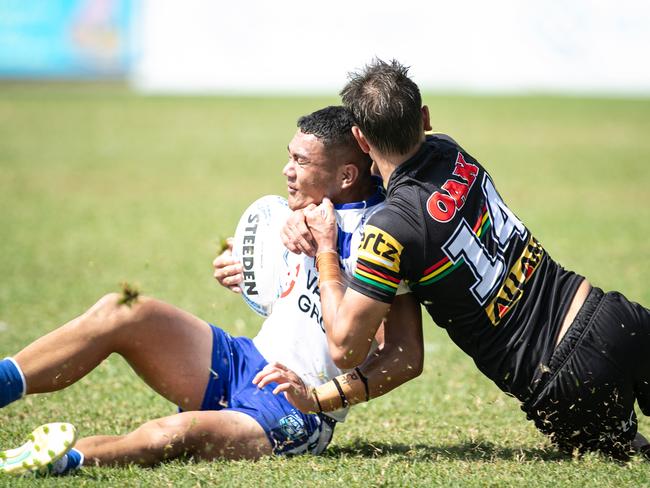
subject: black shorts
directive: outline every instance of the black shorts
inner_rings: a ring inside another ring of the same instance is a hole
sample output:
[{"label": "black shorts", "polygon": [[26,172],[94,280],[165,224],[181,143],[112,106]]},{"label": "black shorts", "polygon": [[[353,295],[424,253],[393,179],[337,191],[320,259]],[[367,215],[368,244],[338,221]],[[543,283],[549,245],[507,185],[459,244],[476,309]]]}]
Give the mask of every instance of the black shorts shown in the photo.
[{"label": "black shorts", "polygon": [[636,398],[644,415],[650,415],[650,311],[639,304],[631,302],[618,292],[603,293],[599,288],[593,288],[569,329],[555,350],[531,399],[522,405],[522,409],[543,433],[548,434],[561,449],[568,451],[598,450],[624,460],[630,452],[630,442],[635,436],[638,426],[633,404]]}]

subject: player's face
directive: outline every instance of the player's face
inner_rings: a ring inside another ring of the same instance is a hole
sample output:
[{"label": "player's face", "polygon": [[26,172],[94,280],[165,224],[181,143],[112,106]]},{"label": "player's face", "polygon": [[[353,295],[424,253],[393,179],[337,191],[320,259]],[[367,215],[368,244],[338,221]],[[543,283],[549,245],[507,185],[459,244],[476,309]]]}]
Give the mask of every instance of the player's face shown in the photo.
[{"label": "player's face", "polygon": [[289,207],[293,210],[304,208],[311,203],[319,204],[325,196],[333,198],[339,190],[337,179],[337,164],[327,157],[323,144],[313,134],[305,134],[298,130],[288,145],[289,160],[283,169],[283,175],[287,178],[288,196]]}]

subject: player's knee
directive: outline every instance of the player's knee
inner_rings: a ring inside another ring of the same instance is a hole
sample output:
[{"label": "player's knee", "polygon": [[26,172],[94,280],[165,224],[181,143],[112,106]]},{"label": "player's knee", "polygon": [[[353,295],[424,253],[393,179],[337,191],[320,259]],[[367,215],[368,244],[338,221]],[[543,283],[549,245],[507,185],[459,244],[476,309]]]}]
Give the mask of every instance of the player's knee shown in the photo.
[{"label": "player's knee", "polygon": [[103,296],[91,307],[90,311],[98,314],[104,314],[109,313],[113,310],[117,308],[120,297],[119,293],[108,293]]},{"label": "player's knee", "polygon": [[123,330],[127,330],[130,325],[141,320],[142,314],[139,304],[135,304],[127,305],[123,303],[122,295],[118,293],[108,293],[99,299],[95,305],[87,312],[91,319],[87,325],[95,328],[98,335],[113,335]]},{"label": "player's knee", "polygon": [[91,319],[88,325],[104,330],[113,326],[118,320],[119,300],[121,296],[117,293],[109,293],[100,298],[86,313],[87,317]]},{"label": "player's knee", "polygon": [[175,417],[154,420],[146,423],[138,429],[138,435],[140,438],[140,444],[147,450],[153,452],[166,452],[171,455],[172,452],[177,452],[179,448],[185,444],[186,440],[187,426],[177,420]]},{"label": "player's knee", "polygon": [[129,310],[131,321],[141,323],[154,321],[161,316],[161,302],[155,299],[146,297],[140,297],[137,302],[129,306],[122,307]]},{"label": "player's knee", "polygon": [[184,414],[176,415],[157,421],[157,425],[151,433],[151,442],[152,448],[161,448],[167,457],[182,453],[204,459],[209,459],[226,456],[222,449],[227,447],[224,439],[205,428],[200,428],[198,420],[191,416],[189,411]]},{"label": "player's knee", "polygon": [[170,445],[175,449],[189,455],[195,456],[199,459],[212,459],[220,457],[228,457],[229,451],[233,449],[231,445],[230,440],[225,437],[221,431],[210,428],[204,424],[200,426],[200,421],[189,412],[180,414],[161,419],[160,426],[163,438],[167,443],[168,450]]},{"label": "player's knee", "polygon": [[140,297],[134,302],[128,304],[124,303],[122,295],[117,293],[109,293],[100,299],[95,306],[91,309],[101,321],[110,329],[118,329],[122,327],[138,323],[142,323],[154,320],[160,315],[160,301],[145,297]]}]

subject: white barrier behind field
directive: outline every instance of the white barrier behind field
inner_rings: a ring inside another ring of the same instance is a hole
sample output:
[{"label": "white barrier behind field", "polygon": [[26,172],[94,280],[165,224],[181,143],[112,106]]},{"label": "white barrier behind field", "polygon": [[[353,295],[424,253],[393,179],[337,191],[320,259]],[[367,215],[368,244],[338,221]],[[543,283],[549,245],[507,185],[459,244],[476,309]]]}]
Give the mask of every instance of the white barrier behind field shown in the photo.
[{"label": "white barrier behind field", "polygon": [[347,72],[360,67],[373,57],[395,58],[412,67],[411,74],[423,89],[471,92],[539,92],[623,95],[650,95],[650,2],[643,0],[545,0],[493,0],[420,1],[416,0],[330,0],[326,2],[250,0],[242,3],[211,0],[143,0],[136,29],[139,55],[132,71],[131,80],[134,87],[146,92],[265,93],[337,93],[345,82]]}]

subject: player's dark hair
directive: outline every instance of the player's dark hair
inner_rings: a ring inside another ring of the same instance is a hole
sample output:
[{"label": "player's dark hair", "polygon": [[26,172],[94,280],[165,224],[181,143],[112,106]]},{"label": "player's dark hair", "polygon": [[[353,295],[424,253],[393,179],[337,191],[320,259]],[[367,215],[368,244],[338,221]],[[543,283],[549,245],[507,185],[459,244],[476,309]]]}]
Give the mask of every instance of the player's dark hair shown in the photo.
[{"label": "player's dark hair", "polygon": [[297,120],[297,125],[301,132],[314,135],[322,142],[326,151],[341,149],[349,151],[354,151],[358,163],[367,163],[369,169],[371,161],[370,157],[363,153],[352,133],[352,128],[355,124],[355,120],[351,112],[342,106],[329,106],[312,113],[301,117]]},{"label": "player's dark hair", "polygon": [[340,93],[343,103],[352,113],[358,126],[369,143],[376,147],[382,152],[392,154],[405,154],[419,142],[422,134],[421,97],[418,86],[408,77],[408,67],[401,65],[397,60],[392,60],[388,63],[377,58],[359,72],[348,73],[349,81]]},{"label": "player's dark hair", "polygon": [[352,133],[352,127],[355,123],[352,114],[345,108],[341,106],[329,106],[312,113],[301,117],[297,120],[297,125],[301,132],[314,135],[322,142],[326,149],[335,146],[341,146],[356,145],[356,141]]}]

